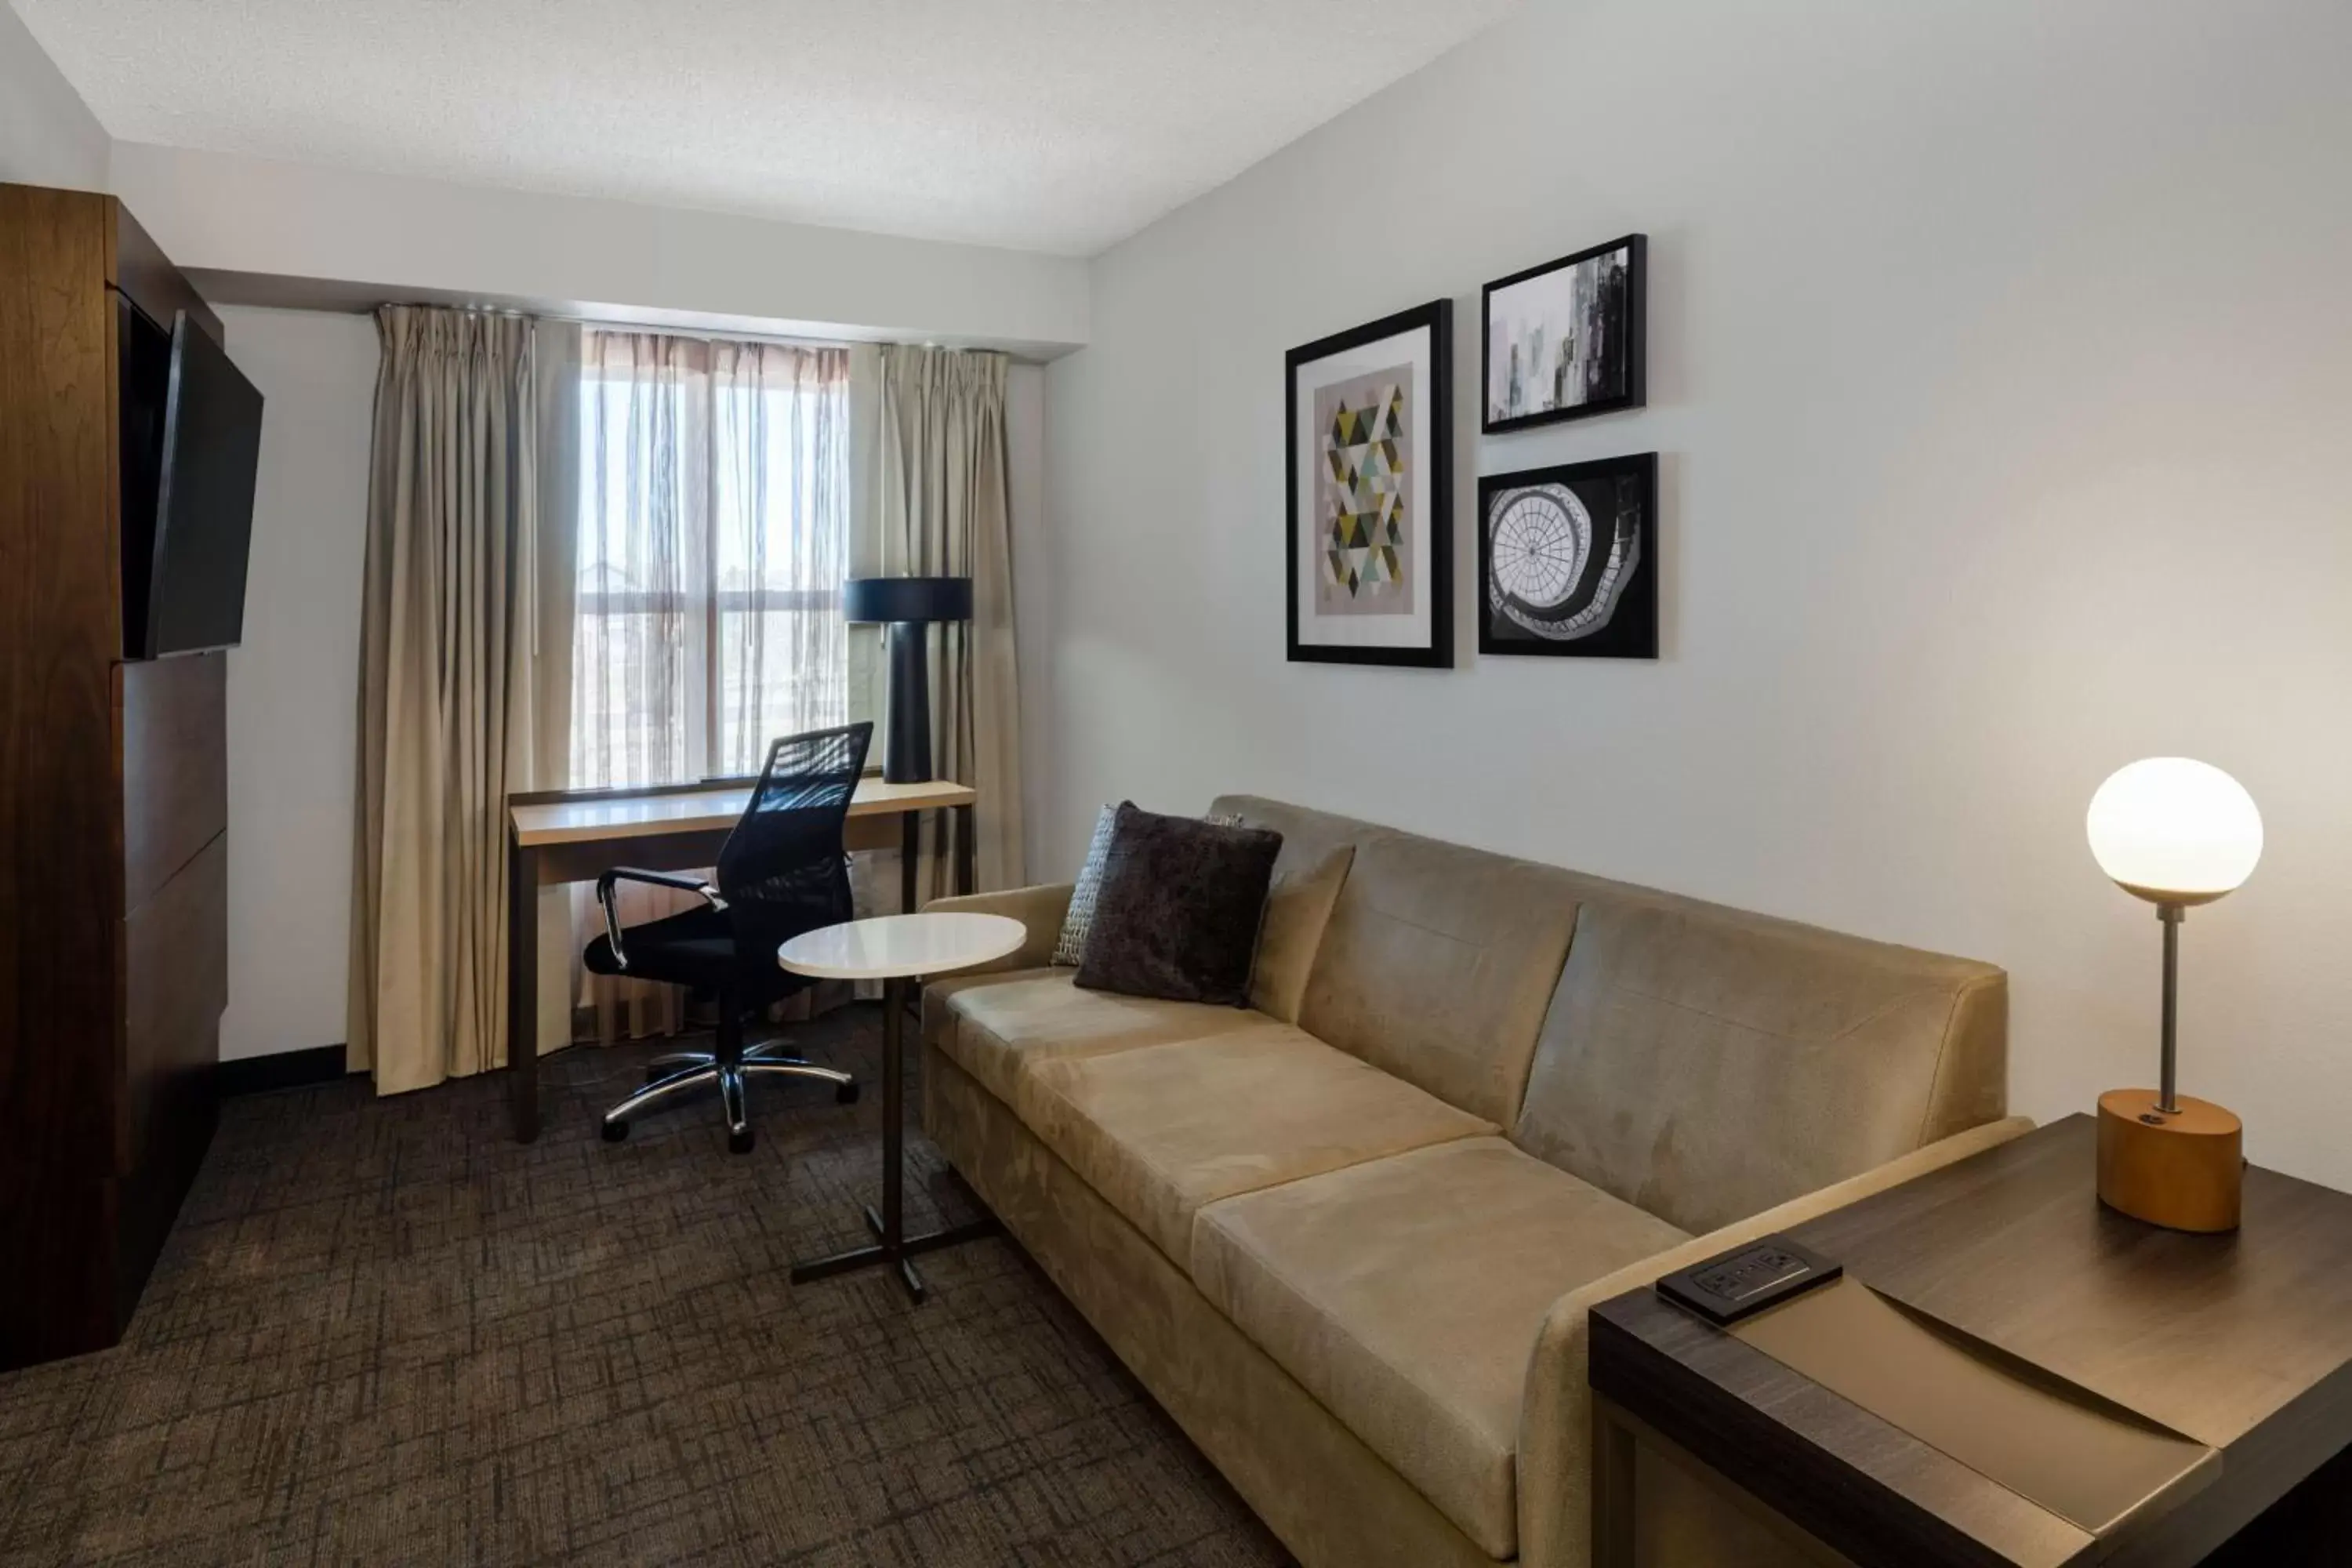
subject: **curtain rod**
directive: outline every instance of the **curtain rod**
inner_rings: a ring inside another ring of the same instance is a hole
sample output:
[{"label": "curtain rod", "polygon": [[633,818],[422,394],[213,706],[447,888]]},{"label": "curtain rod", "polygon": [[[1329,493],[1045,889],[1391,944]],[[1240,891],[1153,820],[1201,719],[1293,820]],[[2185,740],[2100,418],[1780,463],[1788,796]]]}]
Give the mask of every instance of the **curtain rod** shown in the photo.
[{"label": "curtain rod", "polygon": [[715,339],[798,347],[847,349],[863,345],[930,348],[957,353],[993,353],[1013,360],[1020,357],[1003,350],[967,348],[933,342],[913,342],[892,339],[836,340],[588,318],[559,312],[536,311],[504,306],[441,307],[471,310],[481,313],[571,324],[588,329],[697,339]]}]

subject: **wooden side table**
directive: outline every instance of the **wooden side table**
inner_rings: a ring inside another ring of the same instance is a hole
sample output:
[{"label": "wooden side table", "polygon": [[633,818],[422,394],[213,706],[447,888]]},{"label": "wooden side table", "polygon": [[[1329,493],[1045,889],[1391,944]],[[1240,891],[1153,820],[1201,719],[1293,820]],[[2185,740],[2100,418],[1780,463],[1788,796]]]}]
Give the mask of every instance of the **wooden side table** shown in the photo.
[{"label": "wooden side table", "polygon": [[910,980],[971,968],[1015,952],[1027,938],[1022,922],[1001,915],[940,911],[879,917],[828,927],[794,938],[779,949],[779,963],[790,971],[820,978],[884,981],[883,1142],[882,1205],[878,1213],[869,1205],[864,1213],[874,1244],[796,1266],[790,1278],[797,1284],[868,1267],[894,1264],[912,1299],[921,1301],[927,1289],[912,1260],[917,1255],[999,1232],[993,1217],[910,1237],[903,1229],[904,1055],[903,1032]]},{"label": "wooden side table", "polygon": [[1792,1230],[1794,1240],[1845,1268],[1844,1278],[1724,1330],[1643,1289],[1605,1302],[1591,1314],[1590,1373],[1596,1405],[1594,1563],[1610,1568],[1643,1560],[1633,1496],[1641,1446],[1678,1449],[1835,1554],[1856,1564],[2142,1568],[2352,1562],[2352,1196],[2258,1167],[2246,1169],[2242,1228],[2221,1236],[2165,1231],[2101,1206],[2095,1195],[2095,1123],[2077,1115]]}]

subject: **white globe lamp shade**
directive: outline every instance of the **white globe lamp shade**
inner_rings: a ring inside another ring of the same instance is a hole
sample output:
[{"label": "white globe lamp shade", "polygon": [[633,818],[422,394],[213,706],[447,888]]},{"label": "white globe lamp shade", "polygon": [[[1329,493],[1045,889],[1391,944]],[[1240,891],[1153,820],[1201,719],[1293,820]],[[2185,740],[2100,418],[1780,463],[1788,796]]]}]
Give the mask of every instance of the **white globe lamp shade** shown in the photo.
[{"label": "white globe lamp shade", "polygon": [[2254,869],[2263,847],[2261,815],[2248,792],[2221,769],[2188,758],[2160,757],[2134,762],[2108,777],[2093,796],[2086,816],[2091,852],[2103,870],[2125,889],[2160,904],[2199,904],[2218,899],[2240,887]]}]

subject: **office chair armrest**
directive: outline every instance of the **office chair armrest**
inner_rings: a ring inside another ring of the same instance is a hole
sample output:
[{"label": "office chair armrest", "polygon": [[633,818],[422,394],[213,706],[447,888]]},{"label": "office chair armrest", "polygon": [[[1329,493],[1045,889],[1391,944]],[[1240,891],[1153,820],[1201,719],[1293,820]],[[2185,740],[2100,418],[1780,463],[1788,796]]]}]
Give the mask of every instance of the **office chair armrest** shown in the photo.
[{"label": "office chair armrest", "polygon": [[724,910],[728,906],[715,886],[701,878],[629,868],[614,868],[602,874],[596,883],[596,896],[602,908],[607,938],[616,968],[625,971],[628,965],[623,942],[623,929],[618,921],[615,904],[615,885],[622,879],[697,893],[713,909]]}]

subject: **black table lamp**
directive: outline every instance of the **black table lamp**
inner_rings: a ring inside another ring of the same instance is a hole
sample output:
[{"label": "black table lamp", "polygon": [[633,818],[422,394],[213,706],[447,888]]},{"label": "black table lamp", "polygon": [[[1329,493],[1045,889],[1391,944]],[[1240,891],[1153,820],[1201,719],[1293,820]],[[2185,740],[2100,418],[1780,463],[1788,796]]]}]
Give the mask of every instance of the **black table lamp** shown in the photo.
[{"label": "black table lamp", "polygon": [[973,605],[971,579],[964,577],[883,577],[850,580],[845,586],[844,611],[848,622],[887,624],[889,656],[889,685],[884,752],[884,779],[891,783],[926,782],[933,777],[926,627],[932,622],[970,621]]}]

